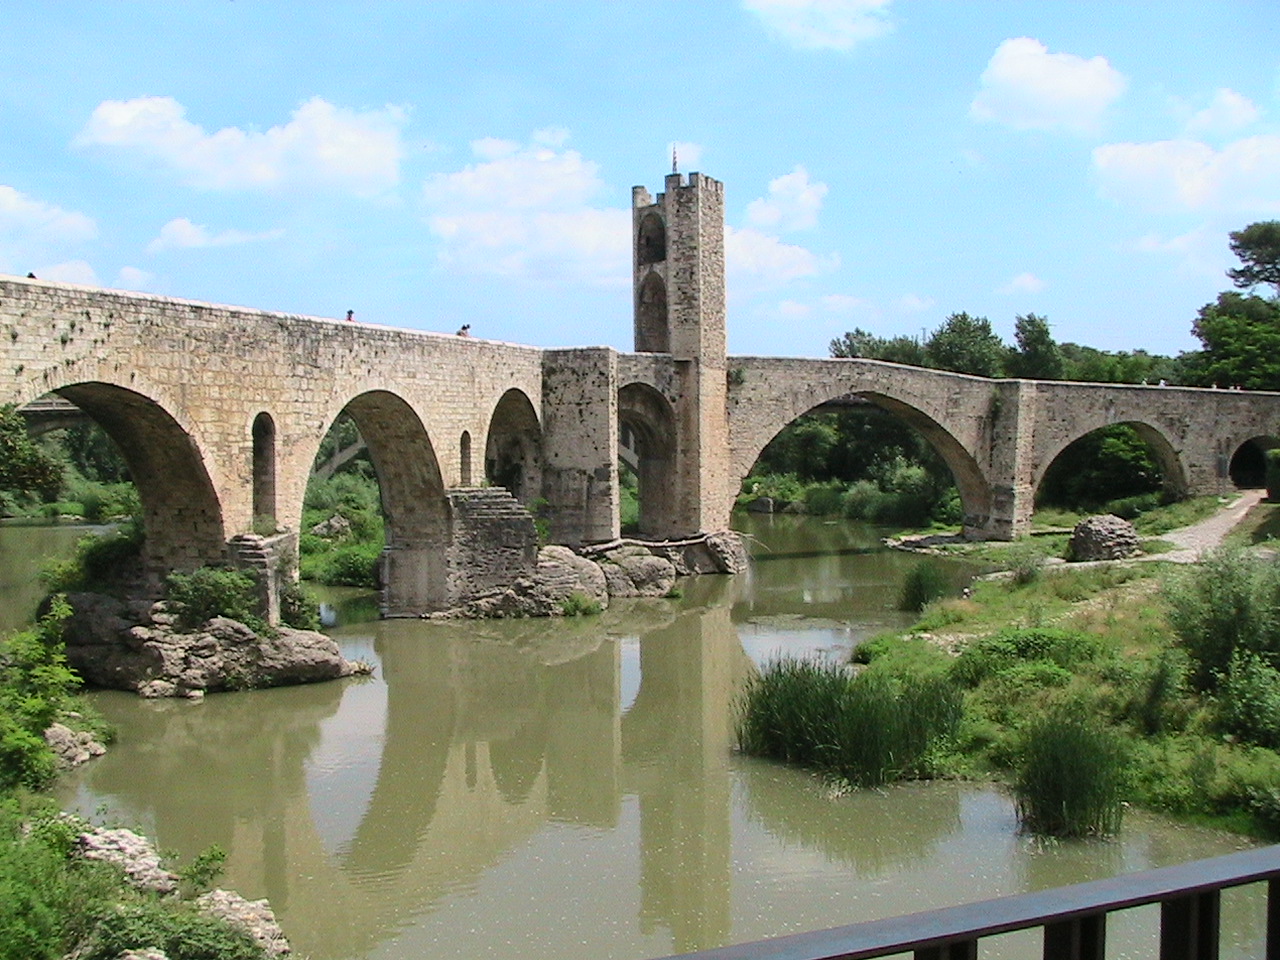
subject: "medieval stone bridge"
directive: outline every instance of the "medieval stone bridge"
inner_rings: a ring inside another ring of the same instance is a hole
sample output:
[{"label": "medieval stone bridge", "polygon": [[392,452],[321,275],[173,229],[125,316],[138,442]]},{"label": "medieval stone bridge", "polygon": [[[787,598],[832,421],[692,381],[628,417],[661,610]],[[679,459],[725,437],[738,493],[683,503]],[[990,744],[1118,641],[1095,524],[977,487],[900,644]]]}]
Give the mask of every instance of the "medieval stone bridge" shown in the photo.
[{"label": "medieval stone bridge", "polygon": [[120,447],[141,495],[147,534],[146,561],[152,577],[261,552],[257,531],[297,533],[307,481],[321,441],[340,413],[354,418],[379,476],[387,531],[384,608],[404,615],[449,607],[481,594],[530,564],[529,543],[504,543],[501,525],[475,519],[497,494],[478,490],[491,481],[546,517],[551,540],[578,546],[619,536],[618,448],[624,431],[639,462],[642,534],[669,538],[724,529],[741,480],[769,440],[796,417],[835,398],[856,395],[901,417],[929,440],[950,467],[960,490],[967,534],[1010,539],[1027,530],[1035,489],[1050,463],[1069,443],[1106,424],[1129,423],[1154,447],[1172,493],[1223,492],[1232,456],[1249,441],[1265,448],[1280,443],[1280,394],[986,379],[866,360],[809,360],[726,356],[722,184],[693,173],[668,177],[656,201],[642,187],[634,190],[635,353],[605,348],[547,349],[0,276],[0,403],[26,404],[51,393],[70,401],[99,423]]}]

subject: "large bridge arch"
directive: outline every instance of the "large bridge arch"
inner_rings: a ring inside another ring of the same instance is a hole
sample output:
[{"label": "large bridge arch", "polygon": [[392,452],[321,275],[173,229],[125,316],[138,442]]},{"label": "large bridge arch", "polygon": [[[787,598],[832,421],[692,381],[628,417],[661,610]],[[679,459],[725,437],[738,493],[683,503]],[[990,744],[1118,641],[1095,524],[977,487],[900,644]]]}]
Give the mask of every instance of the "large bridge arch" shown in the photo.
[{"label": "large bridge arch", "polygon": [[664,537],[680,533],[678,493],[677,460],[679,451],[677,422],[674,408],[670,400],[654,387],[643,382],[630,382],[618,390],[619,437],[626,435],[629,449],[634,456],[639,488],[639,508],[638,530],[642,536]]},{"label": "large bridge arch", "polygon": [[[382,569],[384,613],[390,615],[438,610],[448,605],[449,596],[446,552],[450,542],[450,520],[440,468],[433,446],[420,416],[404,398],[389,391],[377,389],[359,393],[340,409],[351,417],[365,442],[378,479],[386,531]],[[336,412],[325,428],[338,418]]]},{"label": "large bridge arch", "polygon": [[98,424],[116,444],[127,465],[141,501],[146,539],[142,556],[149,587],[156,590],[169,572],[191,570],[202,565],[220,563],[226,559],[226,542],[221,501],[206,466],[205,457],[192,431],[160,402],[137,391],[110,383],[89,381],[60,386],[52,392],[74,404]]},{"label": "large bridge arch", "polygon": [[768,443],[789,424],[810,411],[846,397],[864,400],[890,413],[920,434],[949,468],[960,495],[966,533],[980,533],[988,528],[995,506],[988,462],[979,458],[989,448],[993,411],[997,409],[991,380],[874,361],[852,360],[777,360],[762,358],[732,358],[730,398],[730,481],[734,494]]},{"label": "large bridge arch", "polygon": [[1034,466],[1029,480],[1033,491],[1038,491],[1049,469],[1064,451],[1076,442],[1105,427],[1121,425],[1131,428],[1146,445],[1161,471],[1163,489],[1166,496],[1177,499],[1186,496],[1190,488],[1188,476],[1182,457],[1169,438],[1158,426],[1138,419],[1118,420],[1096,418],[1082,420],[1072,424],[1072,432],[1058,437]]}]

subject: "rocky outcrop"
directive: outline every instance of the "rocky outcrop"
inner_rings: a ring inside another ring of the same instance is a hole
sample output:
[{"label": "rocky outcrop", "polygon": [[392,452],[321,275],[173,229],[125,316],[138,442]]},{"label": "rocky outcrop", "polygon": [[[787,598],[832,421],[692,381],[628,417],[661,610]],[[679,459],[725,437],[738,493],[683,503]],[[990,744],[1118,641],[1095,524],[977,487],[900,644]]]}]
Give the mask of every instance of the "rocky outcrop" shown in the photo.
[{"label": "rocky outcrop", "polygon": [[634,545],[616,547],[600,555],[598,561],[606,580],[609,597],[663,597],[670,593],[675,584],[677,576],[675,567],[669,559],[653,555],[646,547]]},{"label": "rocky outcrop", "polygon": [[529,617],[556,616],[582,609],[584,605],[598,609],[607,608],[609,596],[605,574],[598,564],[576,554],[567,547],[553,545],[541,548],[538,552],[537,566],[532,575],[518,578],[510,587],[470,602],[460,608],[433,617]]},{"label": "rocky outcrop", "polygon": [[291,948],[267,900],[249,901],[232,891],[215,889],[198,897],[195,902],[198,908],[203,912],[223,919],[246,930],[262,949],[266,958],[275,958],[289,953]]},{"label": "rocky outcrop", "polygon": [[[84,858],[112,863],[121,868],[130,883],[140,889],[166,895],[173,894],[178,890],[179,876],[165,867],[153,844],[146,838],[126,829],[98,827],[80,832],[77,837],[77,850]],[[216,889],[197,897],[194,903],[201,912],[241,927],[258,943],[267,958],[279,957],[290,952],[291,948],[267,900],[249,901],[232,891]],[[164,953],[152,950],[134,950],[124,955],[149,960]]]},{"label": "rocky outcrop", "polygon": [[112,863],[120,867],[131,884],[141,889],[167,894],[177,890],[179,879],[177,875],[163,866],[159,855],[149,840],[127,829],[99,827],[80,833],[77,838],[78,851],[84,858]]},{"label": "rocky outcrop", "polygon": [[43,732],[44,739],[52,750],[60,768],[69,769],[80,765],[95,757],[103,755],[106,747],[94,738],[91,733],[83,731],[74,731],[61,723],[54,723]]},{"label": "rocky outcrop", "polygon": [[1140,551],[1140,540],[1132,524],[1116,515],[1093,515],[1082,520],[1075,526],[1069,544],[1070,556],[1075,561],[1116,560],[1137,555]]},{"label": "rocky outcrop", "polygon": [[226,618],[213,618],[193,631],[181,630],[162,602],[151,606],[141,616],[136,606],[98,594],[72,594],[67,598],[74,612],[65,629],[67,660],[86,682],[96,686],[135,691],[145,697],[199,696],[208,691],[231,690],[314,682],[348,676],[362,668],[344,659],[335,641],[320,632],[279,627],[270,634],[259,634],[240,622]]}]

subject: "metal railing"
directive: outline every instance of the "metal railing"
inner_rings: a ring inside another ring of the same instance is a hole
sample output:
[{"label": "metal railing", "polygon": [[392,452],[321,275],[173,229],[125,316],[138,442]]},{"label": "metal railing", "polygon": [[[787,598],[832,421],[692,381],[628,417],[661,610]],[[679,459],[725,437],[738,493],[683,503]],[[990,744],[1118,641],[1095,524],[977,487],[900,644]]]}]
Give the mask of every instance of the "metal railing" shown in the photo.
[{"label": "metal railing", "polygon": [[1220,936],[1220,896],[1222,889],[1267,881],[1265,960],[1280,960],[1280,844],[1189,863],[1048,890],[681,955],[698,960],[859,960],[912,952],[917,960],[976,960],[980,939],[1014,931],[1043,928],[1043,960],[1104,960],[1106,923],[1110,913],[1149,904],[1160,904],[1159,960],[1217,960]]}]

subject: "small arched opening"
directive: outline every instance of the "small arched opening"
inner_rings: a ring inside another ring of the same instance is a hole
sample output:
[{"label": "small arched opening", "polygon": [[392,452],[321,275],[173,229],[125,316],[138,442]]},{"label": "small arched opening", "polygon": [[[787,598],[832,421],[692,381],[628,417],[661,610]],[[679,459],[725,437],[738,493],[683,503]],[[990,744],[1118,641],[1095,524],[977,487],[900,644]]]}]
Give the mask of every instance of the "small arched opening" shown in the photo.
[{"label": "small arched opening", "polygon": [[459,444],[460,462],[460,485],[464,487],[470,486],[472,481],[472,468],[471,464],[472,450],[472,441],[470,432],[464,430],[461,435]]},{"label": "small arched opening", "polygon": [[255,530],[275,532],[276,527],[276,430],[273,418],[267,412],[261,412],[255,418],[252,425],[253,513]]},{"label": "small arched opening", "polygon": [[491,418],[486,444],[485,461],[486,478],[495,485],[504,487],[527,507],[541,497],[541,431],[533,405],[523,391],[514,388],[506,391],[500,399]]}]

